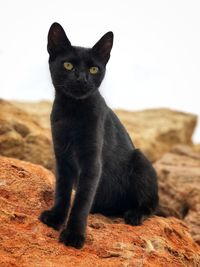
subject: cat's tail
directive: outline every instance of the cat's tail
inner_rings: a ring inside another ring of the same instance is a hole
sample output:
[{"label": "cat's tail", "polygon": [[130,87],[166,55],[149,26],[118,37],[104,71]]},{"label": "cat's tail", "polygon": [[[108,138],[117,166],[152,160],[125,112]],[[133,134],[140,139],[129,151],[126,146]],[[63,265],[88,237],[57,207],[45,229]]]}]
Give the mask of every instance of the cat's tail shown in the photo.
[{"label": "cat's tail", "polygon": [[162,204],[159,203],[159,204],[156,209],[154,213],[154,215],[156,215],[162,217],[168,217],[172,216],[180,219],[181,217],[181,215],[174,209],[168,206],[166,206]]}]

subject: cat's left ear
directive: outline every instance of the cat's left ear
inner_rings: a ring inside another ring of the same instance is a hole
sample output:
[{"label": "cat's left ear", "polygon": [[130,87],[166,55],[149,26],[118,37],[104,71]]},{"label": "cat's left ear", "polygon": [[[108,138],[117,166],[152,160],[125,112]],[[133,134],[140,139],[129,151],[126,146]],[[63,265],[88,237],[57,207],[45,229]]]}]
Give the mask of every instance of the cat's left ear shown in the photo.
[{"label": "cat's left ear", "polygon": [[93,46],[92,51],[95,56],[96,56],[106,65],[110,57],[110,52],[112,48],[113,44],[113,40],[114,36],[112,31],[108,32]]},{"label": "cat's left ear", "polygon": [[51,56],[56,54],[60,52],[61,51],[68,49],[66,48],[71,48],[71,44],[66,35],[64,30],[60,24],[56,22],[52,24],[49,30],[48,37],[48,42],[47,49],[50,55]]}]

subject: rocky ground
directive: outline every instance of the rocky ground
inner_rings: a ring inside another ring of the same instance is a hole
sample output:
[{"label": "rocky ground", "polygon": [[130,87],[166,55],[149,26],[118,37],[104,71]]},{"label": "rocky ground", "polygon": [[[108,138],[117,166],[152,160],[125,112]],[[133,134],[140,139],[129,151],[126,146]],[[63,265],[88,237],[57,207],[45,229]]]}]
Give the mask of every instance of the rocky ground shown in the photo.
[{"label": "rocky ground", "polygon": [[11,266],[26,266],[31,267],[40,266],[44,267],[79,266],[111,266],[115,267],[132,266],[198,266],[200,263],[200,247],[192,239],[185,224],[180,220],[173,218],[165,218],[153,217],[145,221],[143,225],[135,227],[125,225],[122,219],[115,219],[107,218],[101,215],[91,215],[88,224],[87,242],[83,249],[77,250],[58,243],[58,233],[52,229],[47,227],[38,221],[38,217],[41,211],[45,209],[51,205],[53,196],[53,187],[54,181],[52,173],[41,166],[10,158],[0,157],[0,221],[1,225],[0,232],[0,266],[4,267]]},{"label": "rocky ground", "polygon": [[50,102],[30,103],[8,102],[1,99],[0,104],[0,156],[0,197],[0,267],[39,266],[43,267],[78,266],[114,266],[118,267],[129,266],[200,266],[200,225],[199,221],[200,215],[200,145],[193,145],[191,139],[197,120],[195,115],[164,109],[156,109],[137,112],[129,112],[120,110],[116,112],[125,125],[136,145],[141,148],[153,161],[159,177],[159,192],[162,208],[170,217],[164,218],[154,216],[147,220],[140,226],[134,227],[126,225],[121,218],[108,218],[98,214],[89,216],[87,242],[83,249],[77,250],[58,243],[58,233],[39,222],[37,218],[40,212],[52,204],[54,184],[54,174],[50,171],[54,169],[49,122],[49,115],[51,107]]}]

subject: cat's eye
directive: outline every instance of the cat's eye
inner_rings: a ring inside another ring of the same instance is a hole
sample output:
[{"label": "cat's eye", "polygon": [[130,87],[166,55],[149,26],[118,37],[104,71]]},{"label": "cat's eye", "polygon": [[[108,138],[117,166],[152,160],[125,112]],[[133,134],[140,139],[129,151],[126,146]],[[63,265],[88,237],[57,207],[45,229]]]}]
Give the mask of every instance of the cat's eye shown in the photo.
[{"label": "cat's eye", "polygon": [[89,72],[92,74],[97,74],[99,72],[99,68],[94,66],[92,67],[90,67]]},{"label": "cat's eye", "polygon": [[71,71],[73,68],[73,64],[69,62],[64,62],[64,68],[67,70]]}]

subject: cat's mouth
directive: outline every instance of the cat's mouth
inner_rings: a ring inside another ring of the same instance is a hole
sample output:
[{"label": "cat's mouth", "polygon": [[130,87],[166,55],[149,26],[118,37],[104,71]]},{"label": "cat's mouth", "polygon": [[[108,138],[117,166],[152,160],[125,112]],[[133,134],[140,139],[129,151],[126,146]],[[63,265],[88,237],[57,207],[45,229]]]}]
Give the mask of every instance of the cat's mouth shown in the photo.
[{"label": "cat's mouth", "polygon": [[54,83],[55,89],[56,87],[58,91],[62,91],[66,96],[69,96],[78,99],[82,99],[87,98],[87,97],[95,92],[95,88],[90,88],[87,86],[81,85],[83,86],[71,86],[59,85],[55,85]]},{"label": "cat's mouth", "polygon": [[94,90],[86,88],[74,88],[74,89],[70,91],[70,95],[75,98],[78,99],[82,99],[86,98],[94,92]]}]

